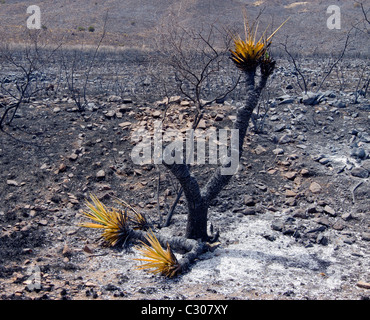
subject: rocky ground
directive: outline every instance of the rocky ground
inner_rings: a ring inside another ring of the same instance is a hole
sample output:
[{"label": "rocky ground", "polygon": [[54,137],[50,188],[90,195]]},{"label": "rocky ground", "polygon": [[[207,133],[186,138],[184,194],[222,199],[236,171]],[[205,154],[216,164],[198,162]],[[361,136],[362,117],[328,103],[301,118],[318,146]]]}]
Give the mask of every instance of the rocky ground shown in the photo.
[{"label": "rocky ground", "polygon": [[[158,172],[154,165],[137,166],[132,163],[130,156],[133,145],[131,134],[137,128],[152,129],[153,120],[161,120],[165,106],[162,102],[138,102],[134,96],[124,97],[113,95],[91,97],[88,108],[80,113],[69,96],[37,99],[22,107],[12,125],[0,133],[0,159],[1,163],[0,196],[0,299],[370,299],[370,253],[369,186],[370,162],[369,101],[360,93],[356,104],[353,90],[356,86],[356,64],[349,68],[344,88],[333,82],[324,90],[306,95],[299,92],[289,64],[282,61],[276,75],[277,85],[260,133],[254,132],[251,125],[239,171],[227,187],[212,204],[208,219],[220,233],[220,244],[214,251],[205,253],[186,274],[174,279],[166,279],[135,269],[139,255],[135,248],[113,249],[103,247],[99,240],[99,232],[77,226],[84,220],[85,201],[92,192],[106,204],[111,204],[113,196],[120,197],[145,214],[157,230],[170,236],[184,234],[186,219],[186,203],[181,199],[170,226],[159,230],[158,223],[165,215],[175,196],[177,185],[162,167],[160,188],[157,194]],[[240,101],[228,99],[224,102],[209,106],[199,129],[231,127],[236,106]],[[173,97],[174,103],[167,111],[165,127],[185,130],[190,124],[196,108],[182,97]],[[211,166],[201,165],[191,169],[201,182],[208,176]],[[307,60],[313,71],[319,73],[320,69],[314,61]],[[315,84],[310,83],[310,90],[315,92]]]}]

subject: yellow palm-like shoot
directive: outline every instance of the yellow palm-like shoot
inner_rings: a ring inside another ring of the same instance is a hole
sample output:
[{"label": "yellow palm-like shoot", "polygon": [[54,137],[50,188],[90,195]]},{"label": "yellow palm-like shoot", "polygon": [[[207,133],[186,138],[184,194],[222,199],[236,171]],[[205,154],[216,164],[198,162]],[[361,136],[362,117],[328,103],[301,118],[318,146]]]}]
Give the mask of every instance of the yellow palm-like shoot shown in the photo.
[{"label": "yellow palm-like shoot", "polygon": [[149,271],[157,275],[159,273],[167,277],[172,277],[176,275],[180,270],[180,266],[168,243],[167,244],[167,248],[168,249],[164,250],[158,240],[152,232],[147,234],[146,239],[150,245],[148,245],[142,241],[142,247],[137,247],[138,250],[143,254],[145,258],[135,259],[136,260],[141,261],[148,262],[136,268],[138,269],[154,269]]},{"label": "yellow palm-like shoot", "polygon": [[247,20],[246,15],[244,17],[244,21],[245,41],[238,35],[234,35],[232,36],[234,44],[234,50],[230,50],[231,54],[231,58],[238,68],[243,69],[241,70],[246,71],[257,68],[256,67],[264,56],[268,47],[270,46],[273,37],[280,28],[287,22],[289,18],[282,23],[268,38],[265,38],[266,30],[258,40],[256,40],[256,36],[258,31],[258,22],[256,25],[254,24],[250,27]]},{"label": "yellow palm-like shoot", "polygon": [[136,229],[142,230],[146,230],[149,228],[149,224],[147,220],[143,214],[139,212],[136,211],[133,207],[123,200],[117,198],[116,201],[119,204],[124,207],[127,212],[128,209],[130,214],[128,216],[129,221],[131,224],[133,229],[138,230]]},{"label": "yellow palm-like shoot", "polygon": [[100,202],[96,196],[92,195],[90,197],[93,203],[86,201],[87,206],[91,212],[83,212],[85,216],[96,222],[88,222],[80,224],[80,226],[90,228],[95,228],[104,229],[102,237],[109,246],[114,246],[120,242],[124,241],[128,235],[127,216],[122,211],[111,208],[108,209],[105,205]]}]

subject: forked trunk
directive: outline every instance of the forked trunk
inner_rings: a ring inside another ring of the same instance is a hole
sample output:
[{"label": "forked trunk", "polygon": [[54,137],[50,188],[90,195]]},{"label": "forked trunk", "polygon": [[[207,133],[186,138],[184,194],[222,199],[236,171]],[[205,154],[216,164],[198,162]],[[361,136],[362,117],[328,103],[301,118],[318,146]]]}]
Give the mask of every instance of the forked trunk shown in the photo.
[{"label": "forked trunk", "polygon": [[[207,217],[209,204],[229,182],[235,172],[228,175],[222,174],[222,168],[226,168],[230,166],[231,162],[216,169],[216,170],[201,191],[198,184],[194,176],[190,172],[187,163],[166,165],[168,169],[172,172],[179,181],[184,191],[188,207],[188,217],[186,231],[186,238],[207,241],[209,238],[207,232]],[[239,141],[238,160],[240,160],[243,151],[242,147],[252,113],[257,105],[262,90],[265,86],[267,81],[268,75],[262,75],[260,81],[256,87],[255,82],[255,70],[246,73],[246,87],[247,95],[245,105],[239,108],[237,112],[237,118],[234,124],[234,129],[238,129]]]}]

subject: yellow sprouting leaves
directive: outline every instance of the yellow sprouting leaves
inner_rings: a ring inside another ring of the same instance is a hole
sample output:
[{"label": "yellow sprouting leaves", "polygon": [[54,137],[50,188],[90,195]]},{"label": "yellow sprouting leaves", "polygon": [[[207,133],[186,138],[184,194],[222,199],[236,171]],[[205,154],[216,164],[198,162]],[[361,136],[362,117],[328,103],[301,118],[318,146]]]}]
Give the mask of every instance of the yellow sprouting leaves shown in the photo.
[{"label": "yellow sprouting leaves", "polygon": [[131,206],[126,202],[125,201],[120,199],[116,199],[116,202],[126,209],[126,213],[128,209],[131,214],[127,216],[131,224],[133,229],[138,230],[136,229],[143,230],[147,230],[149,225],[144,215],[138,212]]},{"label": "yellow sprouting leaves", "polygon": [[108,208],[94,195],[90,195],[91,201],[93,202],[86,201],[86,204],[89,210],[88,212],[83,212],[83,215],[95,222],[86,222],[79,225],[83,227],[103,229],[102,237],[109,246],[114,246],[125,241],[129,234],[129,224],[135,229],[146,230],[148,225],[147,221],[144,216],[122,200],[118,200],[116,201],[126,209],[124,211],[112,207]]},{"label": "yellow sprouting leaves", "polygon": [[270,36],[266,38],[265,36],[267,29],[265,31],[259,39],[256,38],[258,30],[258,23],[253,23],[251,27],[249,24],[246,15],[244,15],[244,23],[245,41],[238,35],[234,35],[232,36],[234,43],[234,50],[230,50],[231,54],[231,58],[237,67],[245,71],[255,68],[258,64],[260,60],[264,57],[267,49],[270,45],[273,37],[280,28],[287,22],[289,18],[282,23]]},{"label": "yellow sprouting leaves", "polygon": [[180,270],[180,266],[168,243],[167,244],[167,248],[168,249],[164,250],[158,240],[151,231],[147,233],[146,239],[149,245],[143,242],[141,247],[136,248],[142,253],[145,258],[135,259],[139,261],[148,262],[136,268],[139,269],[154,269],[149,271],[157,275],[159,273],[164,276],[168,277],[172,277],[176,275]]},{"label": "yellow sprouting leaves", "polygon": [[[119,210],[111,207],[107,207],[94,195],[90,195],[91,202],[85,201],[89,211],[82,213],[94,222],[86,222],[79,225],[83,227],[103,229],[102,237],[109,246],[113,246],[124,243],[130,235],[130,230],[147,230],[149,225],[144,215],[138,212],[123,200],[117,199],[116,202],[122,206],[125,210]],[[181,268],[168,243],[167,244],[167,250],[163,248],[151,230],[145,237],[148,244],[142,241],[142,245],[136,248],[143,254],[144,258],[134,260],[148,262],[136,268],[141,269],[155,269],[150,271],[156,274],[159,273],[167,277],[172,277],[179,273]]]},{"label": "yellow sprouting leaves", "polygon": [[96,196],[92,195],[90,196],[92,203],[86,200],[86,204],[90,212],[83,212],[85,216],[96,222],[88,222],[80,224],[82,227],[91,228],[98,228],[103,229],[102,237],[109,246],[114,246],[120,242],[125,240],[128,235],[128,229],[127,224],[128,220],[127,215],[120,210],[113,208],[108,208],[98,200]]}]

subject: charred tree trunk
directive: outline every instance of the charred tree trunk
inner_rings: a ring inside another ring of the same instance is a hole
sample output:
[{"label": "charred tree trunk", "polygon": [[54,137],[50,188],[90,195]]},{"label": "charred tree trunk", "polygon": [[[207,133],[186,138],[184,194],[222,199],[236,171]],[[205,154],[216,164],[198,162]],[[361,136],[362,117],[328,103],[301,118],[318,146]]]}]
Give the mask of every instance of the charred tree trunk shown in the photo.
[{"label": "charred tree trunk", "polygon": [[[224,187],[228,184],[235,172],[231,174],[222,174],[222,169],[230,167],[230,162],[216,169],[216,170],[202,190],[200,190],[197,180],[190,172],[187,164],[174,164],[166,166],[174,175],[178,180],[183,188],[187,203],[188,209],[188,217],[186,231],[186,238],[204,241],[210,240],[207,231],[207,222],[208,208],[211,200],[215,198]],[[247,95],[245,105],[240,107],[237,112],[237,117],[233,128],[238,130],[238,161],[241,157],[243,152],[243,145],[251,116],[258,103],[261,93],[267,82],[268,77],[272,72],[273,66],[266,71],[261,64],[261,76],[258,84],[255,85],[256,69],[245,72],[246,80],[246,89]]]}]

